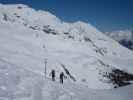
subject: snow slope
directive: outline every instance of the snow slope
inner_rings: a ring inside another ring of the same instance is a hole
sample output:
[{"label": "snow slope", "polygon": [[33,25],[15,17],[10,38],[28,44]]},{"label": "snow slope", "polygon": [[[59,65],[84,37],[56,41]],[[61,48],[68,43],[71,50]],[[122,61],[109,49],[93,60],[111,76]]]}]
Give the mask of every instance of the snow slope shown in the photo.
[{"label": "snow slope", "polygon": [[124,87],[116,89],[108,90],[100,90],[90,89],[85,86],[79,85],[75,83],[67,82],[63,85],[59,84],[59,81],[53,82],[49,79],[44,79],[43,75],[37,74],[28,70],[15,65],[4,60],[0,59],[0,100],[100,100],[98,99],[105,100],[132,100],[133,94],[132,96],[133,90],[133,85],[131,85]]},{"label": "snow slope", "polygon": [[[68,77],[65,83],[70,82],[86,86],[92,89],[107,89],[115,87],[112,82],[108,83],[108,78],[103,75],[109,73],[114,69],[118,69],[126,71],[129,73],[133,74],[133,67],[132,69],[133,61],[132,63],[133,57],[133,52],[122,46],[120,44],[106,36],[91,25],[80,21],[79,22],[71,23],[64,22],[55,16],[48,12],[44,11],[37,11],[27,6],[19,4],[17,5],[2,5],[1,3],[0,8],[0,59],[1,59],[8,63],[14,64],[10,67],[14,69],[15,66],[20,66],[18,70],[23,69],[27,70],[35,74],[40,75],[44,75],[44,63],[47,58],[47,76],[48,78],[50,73],[51,69],[55,69],[57,73],[56,79],[58,80],[59,73],[63,71]],[[24,74],[22,71],[22,78],[25,77],[25,73],[30,74],[26,71]],[[32,78],[35,79],[36,75],[31,76]],[[18,84],[13,81],[13,85]],[[4,76],[1,75],[1,77],[5,77],[5,73]],[[30,89],[25,91],[31,91]],[[16,71],[18,75],[19,73]],[[29,85],[32,86],[32,84]],[[25,84],[28,85],[30,84]],[[28,95],[30,94],[25,94]]]}]

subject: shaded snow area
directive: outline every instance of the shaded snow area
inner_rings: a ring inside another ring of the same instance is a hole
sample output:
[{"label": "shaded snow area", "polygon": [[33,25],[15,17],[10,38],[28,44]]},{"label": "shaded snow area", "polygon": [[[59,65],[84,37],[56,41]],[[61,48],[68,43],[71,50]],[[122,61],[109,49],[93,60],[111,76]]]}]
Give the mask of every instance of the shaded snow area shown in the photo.
[{"label": "shaded snow area", "polygon": [[[0,100],[108,100],[132,100],[133,86],[132,87],[133,79],[133,52],[126,48],[121,45],[114,40],[106,36],[101,32],[91,25],[80,21],[79,22],[71,23],[64,22],[55,16],[48,12],[39,10],[35,10],[25,5],[20,4],[14,5],[6,5],[0,4]],[[67,78],[64,81],[63,85],[60,84],[59,79],[59,75],[62,71]],[[56,82],[52,82],[51,79],[50,73],[54,68],[56,75]],[[46,64],[46,79],[44,78],[45,66]]]}]

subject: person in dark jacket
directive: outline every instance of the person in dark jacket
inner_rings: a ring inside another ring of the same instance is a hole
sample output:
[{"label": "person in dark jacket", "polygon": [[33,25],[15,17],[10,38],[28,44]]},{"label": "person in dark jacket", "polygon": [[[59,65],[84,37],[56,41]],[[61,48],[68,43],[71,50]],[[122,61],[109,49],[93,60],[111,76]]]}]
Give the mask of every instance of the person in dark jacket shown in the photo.
[{"label": "person in dark jacket", "polygon": [[63,84],[63,79],[66,78],[66,77],[62,71],[60,74],[60,83]]},{"label": "person in dark jacket", "polygon": [[52,70],[50,74],[51,77],[52,75],[52,81],[55,81],[55,70]]}]

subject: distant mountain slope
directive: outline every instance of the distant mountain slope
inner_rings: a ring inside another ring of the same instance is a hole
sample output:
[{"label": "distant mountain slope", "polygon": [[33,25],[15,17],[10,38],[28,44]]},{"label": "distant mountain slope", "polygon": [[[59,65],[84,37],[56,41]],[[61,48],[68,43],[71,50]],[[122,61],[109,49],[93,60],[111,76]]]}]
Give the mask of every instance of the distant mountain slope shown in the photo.
[{"label": "distant mountain slope", "polygon": [[105,33],[105,34],[114,39],[124,46],[132,50],[133,50],[133,31],[131,30],[123,30],[121,31],[117,31],[109,32]]},{"label": "distant mountain slope", "polygon": [[133,71],[133,52],[126,48],[122,46],[118,43],[112,39],[108,37],[91,25],[80,21],[79,22],[71,23],[64,22],[55,16],[48,12],[42,11],[37,11],[27,6],[19,4],[17,5],[2,5],[1,3],[0,8],[0,59],[24,69],[28,70],[34,73],[40,74],[44,74],[44,63],[47,59],[47,76],[48,78],[50,73],[51,69],[55,69],[57,77],[55,78],[58,80],[59,73],[63,71],[68,77],[66,82],[73,82],[77,84],[81,84],[93,89],[107,89],[121,86],[131,84],[133,79],[132,77]]}]

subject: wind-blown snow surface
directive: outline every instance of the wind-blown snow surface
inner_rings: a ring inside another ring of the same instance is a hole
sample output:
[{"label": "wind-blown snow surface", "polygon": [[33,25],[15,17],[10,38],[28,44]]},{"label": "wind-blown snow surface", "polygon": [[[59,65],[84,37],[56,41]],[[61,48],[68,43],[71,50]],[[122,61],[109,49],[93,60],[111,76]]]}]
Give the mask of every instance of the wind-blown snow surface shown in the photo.
[{"label": "wind-blown snow surface", "polygon": [[[97,100],[101,98],[105,100],[110,97],[114,99],[117,96],[112,92],[97,92],[90,89],[108,89],[113,87],[113,84],[106,82],[108,79],[102,76],[106,73],[110,73],[112,69],[116,69],[125,70],[130,73],[133,73],[133,52],[125,48],[119,44],[115,41],[102,34],[102,33],[92,26],[83,22],[67,23],[62,21],[55,16],[47,12],[41,11],[37,11],[28,7],[24,5],[2,5],[1,3],[0,8],[0,81],[0,99],[5,100],[20,100],[18,99],[25,100],[41,100],[47,98],[46,100],[86,100],[90,98],[92,100]],[[47,77],[49,77],[50,69],[55,69],[57,77],[56,76],[57,83],[52,83],[49,79],[45,80],[41,78],[44,73],[44,64],[46,58],[47,60]],[[62,86],[58,84],[58,74],[63,71],[68,77],[64,85]],[[119,95],[120,100],[128,100],[126,99],[122,99],[124,95]],[[90,88],[89,91],[86,87]],[[91,96],[88,96],[89,92]],[[67,74],[66,70],[69,71]],[[101,95],[105,94],[104,97]]]}]

